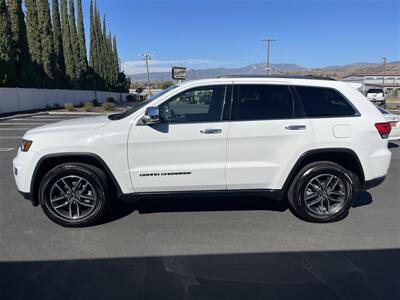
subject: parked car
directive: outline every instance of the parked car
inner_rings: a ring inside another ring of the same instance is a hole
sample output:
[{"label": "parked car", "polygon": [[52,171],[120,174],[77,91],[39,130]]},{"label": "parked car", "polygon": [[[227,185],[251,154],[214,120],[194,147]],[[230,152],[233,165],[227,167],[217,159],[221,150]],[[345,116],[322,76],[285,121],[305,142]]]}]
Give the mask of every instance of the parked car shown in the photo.
[{"label": "parked car", "polygon": [[367,92],[366,96],[368,100],[379,106],[382,106],[384,109],[386,106],[386,98],[384,92],[384,90],[379,88],[375,88],[377,89],[369,89]]},{"label": "parked car", "polygon": [[380,107],[378,107],[379,111],[383,114],[387,121],[390,122],[391,128],[392,126],[391,132],[388,139],[391,140],[400,140],[400,115],[397,115],[390,112]]},{"label": "parked car", "polygon": [[[149,197],[201,195],[264,195],[266,199],[288,200],[293,212],[302,219],[314,222],[330,222],[342,219],[350,209],[354,192],[377,186],[385,179],[391,159],[388,143],[391,126],[379,111],[360,93],[347,83],[331,80],[287,78],[225,76],[221,78],[184,82],[170,88],[125,112],[112,115],[69,120],[40,127],[27,132],[12,166],[18,190],[36,206],[40,205],[47,216],[60,225],[74,227],[95,224],[103,217],[117,197],[125,201],[135,201]],[[187,99],[197,99],[194,103]]]}]

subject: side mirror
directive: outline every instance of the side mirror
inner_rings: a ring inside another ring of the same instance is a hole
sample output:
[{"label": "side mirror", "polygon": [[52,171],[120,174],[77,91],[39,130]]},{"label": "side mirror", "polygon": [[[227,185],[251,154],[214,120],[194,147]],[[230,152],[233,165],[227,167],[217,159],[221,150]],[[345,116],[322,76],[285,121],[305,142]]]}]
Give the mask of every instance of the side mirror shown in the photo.
[{"label": "side mirror", "polygon": [[142,118],[141,120],[142,124],[146,125],[150,125],[160,123],[160,115],[159,108],[157,107],[148,107],[146,110],[145,114]]}]

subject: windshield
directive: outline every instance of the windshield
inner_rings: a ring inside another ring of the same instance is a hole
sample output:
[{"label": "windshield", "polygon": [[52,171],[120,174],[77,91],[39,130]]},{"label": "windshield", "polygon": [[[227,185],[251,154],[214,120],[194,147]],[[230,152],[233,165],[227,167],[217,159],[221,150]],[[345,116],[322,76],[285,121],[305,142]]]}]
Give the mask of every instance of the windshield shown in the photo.
[{"label": "windshield", "polygon": [[134,103],[134,105],[123,113],[114,114],[109,116],[110,121],[111,120],[120,120],[124,118],[125,118],[151,102],[155,100],[161,96],[174,89],[178,86],[174,85],[166,89],[144,101],[138,103]]},{"label": "windshield", "polygon": [[368,90],[368,93],[383,93],[383,90],[381,89],[372,89]]}]

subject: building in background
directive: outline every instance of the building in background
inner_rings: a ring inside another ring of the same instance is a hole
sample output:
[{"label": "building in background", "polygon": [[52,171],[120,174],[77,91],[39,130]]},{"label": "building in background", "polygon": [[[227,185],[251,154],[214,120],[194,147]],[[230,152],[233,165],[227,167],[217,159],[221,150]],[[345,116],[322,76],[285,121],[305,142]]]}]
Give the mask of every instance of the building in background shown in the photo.
[{"label": "building in background", "polygon": [[344,77],[342,80],[346,82],[353,83],[357,83],[361,84],[361,91],[365,94],[369,89],[374,88],[383,88],[386,95],[393,96],[400,96],[400,74],[396,75],[387,75],[383,77],[382,75],[366,74],[355,74]]}]

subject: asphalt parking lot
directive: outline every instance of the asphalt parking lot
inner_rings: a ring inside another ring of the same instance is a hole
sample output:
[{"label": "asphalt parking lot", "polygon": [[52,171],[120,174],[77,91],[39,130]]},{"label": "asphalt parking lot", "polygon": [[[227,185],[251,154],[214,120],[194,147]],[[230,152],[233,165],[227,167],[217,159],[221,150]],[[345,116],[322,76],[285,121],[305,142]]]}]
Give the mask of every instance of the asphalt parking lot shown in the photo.
[{"label": "asphalt parking lot", "polygon": [[35,208],[18,194],[14,182],[11,163],[24,132],[30,128],[74,117],[63,115],[41,115],[0,121],[0,299],[250,299],[400,299],[400,143],[391,143],[392,161],[387,180],[379,187],[356,195],[349,215],[341,221],[333,224],[312,224],[296,219],[285,205],[261,198],[221,198],[162,200],[156,199],[133,205],[120,207],[104,224],[82,229],[66,229],[55,224],[46,218],[40,208]]}]

